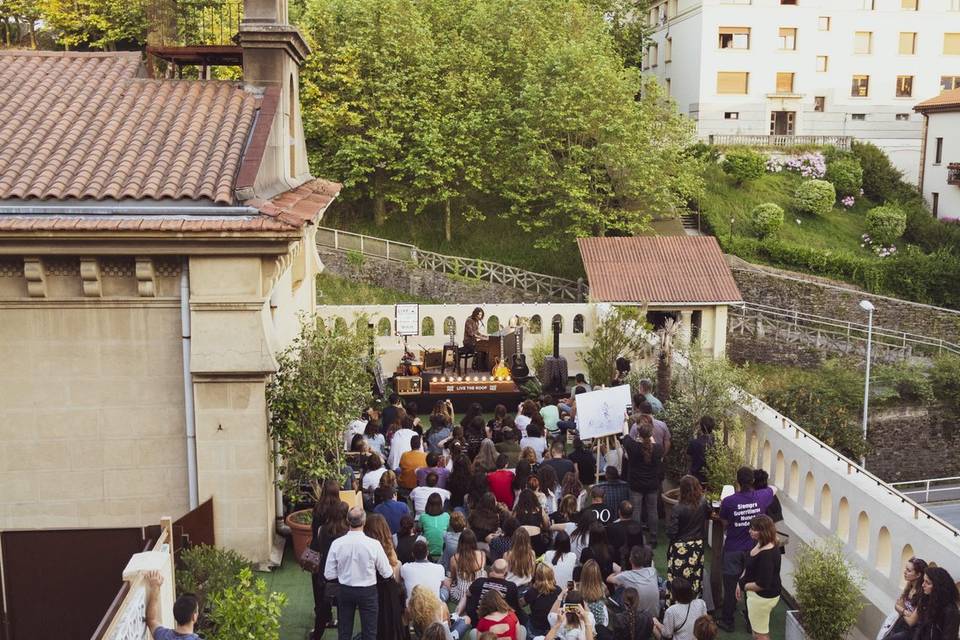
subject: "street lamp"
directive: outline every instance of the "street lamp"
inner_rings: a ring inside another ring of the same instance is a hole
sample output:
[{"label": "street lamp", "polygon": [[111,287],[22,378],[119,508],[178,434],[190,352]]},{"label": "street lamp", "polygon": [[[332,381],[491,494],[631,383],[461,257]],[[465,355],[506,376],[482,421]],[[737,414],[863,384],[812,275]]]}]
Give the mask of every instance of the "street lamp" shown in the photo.
[{"label": "street lamp", "polygon": [[[863,411],[862,422],[862,428],[864,443],[866,446],[867,436],[868,402],[869,396],[870,373],[872,338],[872,323],[873,313],[875,309],[874,305],[868,300],[863,300],[859,303],[859,307],[868,313],[868,329],[866,351],[866,360],[865,381]],[[861,466],[865,468],[865,455],[861,455]]]}]

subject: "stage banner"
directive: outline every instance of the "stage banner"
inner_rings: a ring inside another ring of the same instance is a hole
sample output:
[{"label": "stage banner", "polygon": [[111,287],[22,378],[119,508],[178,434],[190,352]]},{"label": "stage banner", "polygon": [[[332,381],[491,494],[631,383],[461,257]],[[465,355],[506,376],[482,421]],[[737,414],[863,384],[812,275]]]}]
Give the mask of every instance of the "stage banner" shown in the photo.
[{"label": "stage banner", "polygon": [[623,433],[627,409],[631,404],[631,394],[629,385],[622,385],[614,387],[576,394],[576,420],[579,437],[583,440],[612,435],[619,435]]},{"label": "stage banner", "polygon": [[420,334],[419,304],[397,304],[395,307],[395,334],[399,336],[415,336]]}]

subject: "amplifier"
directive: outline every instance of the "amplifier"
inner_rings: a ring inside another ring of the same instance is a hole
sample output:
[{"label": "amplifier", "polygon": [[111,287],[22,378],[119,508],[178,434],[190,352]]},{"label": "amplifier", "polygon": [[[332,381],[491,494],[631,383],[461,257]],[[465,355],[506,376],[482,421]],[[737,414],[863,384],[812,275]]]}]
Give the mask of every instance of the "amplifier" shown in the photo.
[{"label": "amplifier", "polygon": [[420,376],[395,376],[393,380],[396,393],[399,395],[418,395],[422,393],[422,380]]}]

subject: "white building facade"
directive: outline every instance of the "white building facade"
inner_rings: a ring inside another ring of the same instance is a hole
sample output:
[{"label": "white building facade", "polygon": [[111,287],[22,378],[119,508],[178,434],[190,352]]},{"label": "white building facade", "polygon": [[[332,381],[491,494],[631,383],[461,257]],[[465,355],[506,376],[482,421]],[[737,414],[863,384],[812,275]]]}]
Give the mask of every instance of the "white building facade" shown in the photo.
[{"label": "white building facade", "polygon": [[656,0],[646,20],[653,26],[652,43],[644,55],[643,69],[661,80],[684,113],[695,119],[702,139],[714,135],[787,135],[850,136],[880,145],[910,181],[917,178],[920,156],[922,118],[911,110],[920,97],[935,95],[940,91],[960,86],[960,0]]},{"label": "white building facade", "polygon": [[914,109],[926,119],[923,129],[922,151],[918,187],[931,210],[938,219],[960,220],[960,89],[953,89],[917,105]]}]

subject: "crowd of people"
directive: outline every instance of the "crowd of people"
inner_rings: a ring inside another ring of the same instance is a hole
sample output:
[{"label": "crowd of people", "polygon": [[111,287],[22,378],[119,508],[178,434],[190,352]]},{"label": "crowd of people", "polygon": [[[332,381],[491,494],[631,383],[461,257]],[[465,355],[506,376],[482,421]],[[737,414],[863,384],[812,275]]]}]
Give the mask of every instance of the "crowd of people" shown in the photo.
[{"label": "crowd of people", "polygon": [[[319,639],[330,623],[335,603],[339,640],[351,640],[358,610],[363,640],[454,639],[469,637],[479,640],[538,638],[572,640],[694,640],[713,640],[720,629],[733,631],[739,602],[745,602],[745,619],[756,640],[768,640],[770,615],[780,600],[780,547],[775,523],[783,518],[775,490],[764,471],[743,467],[737,473],[736,491],[715,508],[704,498],[706,451],[712,441],[714,420],[704,416],[695,437],[685,445],[690,471],[679,481],[679,501],[661,524],[664,459],[673,444],[668,426],[655,416],[662,407],[645,380],[634,400],[625,437],[587,444],[576,437],[576,394],[590,389],[580,376],[567,398],[524,401],[512,414],[501,405],[487,421],[479,405],[472,405],[458,422],[450,402],[438,402],[422,420],[414,403],[403,406],[395,395],[381,413],[370,410],[346,429],[345,441],[356,486],[363,490],[364,508],[349,509],[340,499],[342,479],[329,479],[314,509],[312,549],[320,554],[322,571],[313,575],[316,610],[314,638]],[[936,640],[930,628],[944,629],[942,639],[956,640],[956,588],[944,570],[930,569],[917,560],[886,640]],[[726,527],[722,553],[722,602],[709,614],[703,591],[707,527],[714,513]],[[666,544],[666,572],[661,576],[653,565],[654,548]],[[911,635],[919,629],[928,629],[920,639]]]}]

